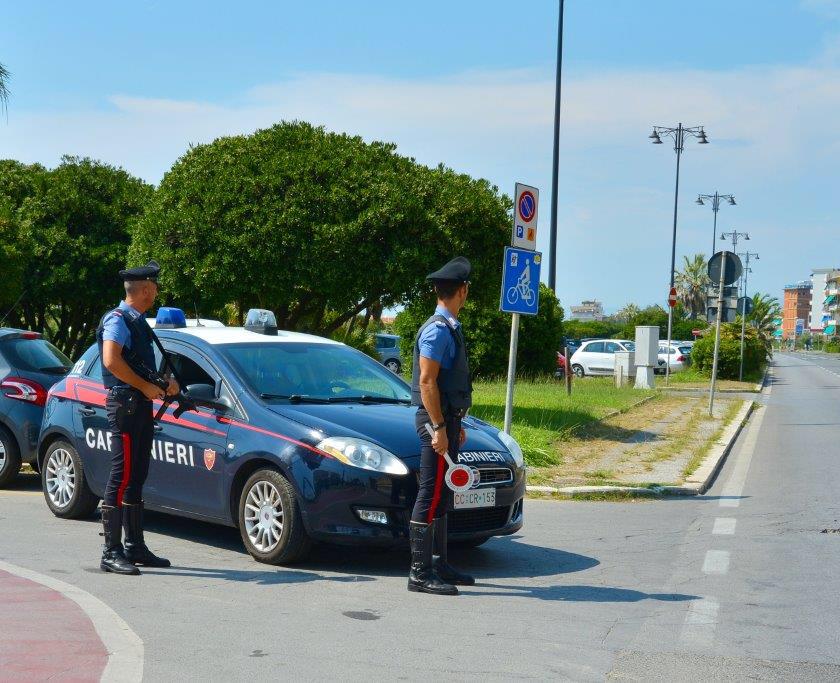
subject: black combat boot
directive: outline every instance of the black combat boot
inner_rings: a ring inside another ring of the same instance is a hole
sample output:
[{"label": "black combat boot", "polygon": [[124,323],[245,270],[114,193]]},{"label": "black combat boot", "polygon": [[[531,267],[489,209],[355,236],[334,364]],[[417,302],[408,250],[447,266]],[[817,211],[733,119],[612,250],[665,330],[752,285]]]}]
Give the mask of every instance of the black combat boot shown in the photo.
[{"label": "black combat boot", "polygon": [[156,556],[149,550],[144,541],[143,524],[143,505],[142,501],[138,504],[123,504],[124,515],[123,519],[125,530],[125,556],[128,561],[134,564],[139,564],[148,567],[166,568],[171,566],[171,562],[167,559]]},{"label": "black combat boot", "polygon": [[101,570],[118,574],[139,575],[140,571],[126,559],[121,541],[122,528],[121,523],[121,508],[102,505],[102,518],[104,533],[104,540],[103,553],[100,565]]},{"label": "black combat boot", "polygon": [[432,565],[432,560],[434,529],[434,525],[415,522],[411,521],[410,526],[411,566],[408,582],[408,590],[414,592],[421,592],[440,595],[458,595],[457,587],[442,581],[435,571]]},{"label": "black combat boot", "polygon": [[475,584],[475,579],[471,576],[460,572],[451,566],[447,561],[448,555],[447,538],[448,540],[448,528],[447,515],[443,515],[434,521],[434,552],[433,567],[441,579],[446,582],[455,585],[471,586]]}]

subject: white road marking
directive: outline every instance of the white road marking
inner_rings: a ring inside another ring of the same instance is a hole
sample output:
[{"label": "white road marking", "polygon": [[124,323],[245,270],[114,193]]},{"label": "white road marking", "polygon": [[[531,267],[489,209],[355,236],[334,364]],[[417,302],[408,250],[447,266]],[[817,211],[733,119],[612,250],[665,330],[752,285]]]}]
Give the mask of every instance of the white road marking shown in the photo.
[{"label": "white road marking", "polygon": [[718,517],[715,520],[712,532],[713,535],[734,535],[737,521],[735,518]]},{"label": "white road marking", "polygon": [[766,407],[762,407],[755,410],[756,419],[749,427],[743,444],[730,477],[724,486],[719,503],[719,507],[739,507],[741,497],[752,458],[755,451],[757,440],[766,411]]},{"label": "white road marking", "polygon": [[730,557],[730,552],[722,550],[708,550],[705,557],[702,570],[706,574],[713,574],[722,575],[727,573],[729,569]]},{"label": "white road marking", "polygon": [[692,646],[696,648],[709,648],[713,645],[716,627],[718,622],[719,604],[714,598],[707,597],[691,601],[688,610],[680,637],[681,643],[686,646]]},{"label": "white road marking", "polygon": [[0,560],[0,570],[40,584],[58,592],[78,605],[85,613],[91,621],[108,654],[108,661],[102,675],[101,681],[125,683],[141,683],[143,675],[144,651],[143,642],[122,618],[111,608],[99,599],[78,587],[51,577]]}]

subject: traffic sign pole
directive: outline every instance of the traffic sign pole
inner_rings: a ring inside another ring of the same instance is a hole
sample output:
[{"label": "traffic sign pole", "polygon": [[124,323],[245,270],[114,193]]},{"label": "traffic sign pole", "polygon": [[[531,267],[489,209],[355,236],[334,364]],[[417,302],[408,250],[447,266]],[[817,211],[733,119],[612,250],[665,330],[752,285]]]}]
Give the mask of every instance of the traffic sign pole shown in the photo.
[{"label": "traffic sign pole", "polygon": [[668,304],[669,308],[668,327],[668,338],[665,382],[666,386],[668,385],[670,373],[670,365],[672,328],[673,312],[677,300],[676,289],[672,286],[669,292]]},{"label": "traffic sign pole", "polygon": [[709,408],[709,416],[713,417],[714,398],[718,366],[721,330],[722,315],[724,302],[724,290],[726,271],[726,260],[727,252],[722,252],[718,297],[718,304],[716,322],[715,343],[714,347],[712,375],[710,385]]},{"label": "traffic sign pole", "polygon": [[514,384],[516,369],[516,360],[518,344],[519,320],[521,314],[513,313],[511,323],[511,331],[507,382],[505,412],[504,417],[504,432],[510,435],[511,431],[513,402]]}]

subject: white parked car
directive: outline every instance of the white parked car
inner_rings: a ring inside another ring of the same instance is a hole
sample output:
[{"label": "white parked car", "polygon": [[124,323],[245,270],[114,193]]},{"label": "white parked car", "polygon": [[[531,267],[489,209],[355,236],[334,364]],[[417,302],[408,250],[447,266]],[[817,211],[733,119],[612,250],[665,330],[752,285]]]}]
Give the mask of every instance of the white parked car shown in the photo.
[{"label": "white parked car", "polygon": [[577,377],[583,377],[587,375],[613,375],[615,368],[615,353],[622,351],[635,351],[635,343],[628,340],[609,339],[605,340],[591,340],[584,343],[575,351],[570,360],[572,370]]},{"label": "white parked car", "polygon": [[670,373],[677,372],[683,370],[690,364],[691,354],[691,346],[680,343],[673,343],[670,348],[665,344],[660,344],[658,353],[659,367],[656,371],[664,374],[666,371],[666,362],[670,367]]}]

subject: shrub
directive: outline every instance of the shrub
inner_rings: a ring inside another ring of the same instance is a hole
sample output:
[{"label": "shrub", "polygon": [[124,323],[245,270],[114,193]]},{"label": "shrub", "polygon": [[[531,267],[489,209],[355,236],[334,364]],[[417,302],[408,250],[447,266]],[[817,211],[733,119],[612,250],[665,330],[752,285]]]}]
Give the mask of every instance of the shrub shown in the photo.
[{"label": "shrub", "polygon": [[[740,324],[722,324],[718,366],[718,377],[724,379],[737,379],[739,375],[740,359],[740,340],[741,328]],[[767,354],[764,344],[755,328],[748,326],[745,331],[744,346],[744,375],[757,372],[767,360]],[[692,350],[692,361],[695,367],[701,371],[710,374],[712,369],[715,338],[715,333],[711,330],[706,335],[697,341]]]},{"label": "shrub", "polygon": [[830,353],[840,353],[840,339],[832,339],[824,344],[823,351]]}]

